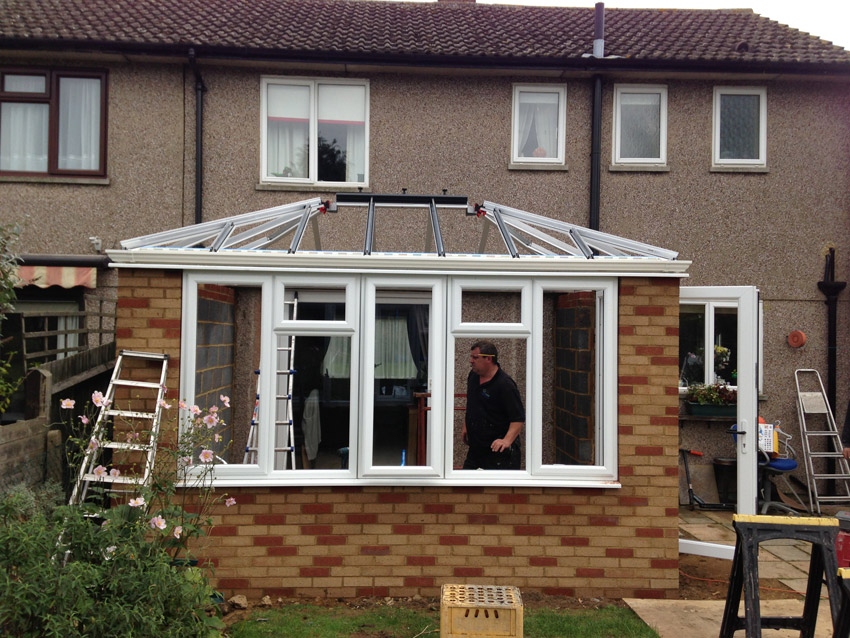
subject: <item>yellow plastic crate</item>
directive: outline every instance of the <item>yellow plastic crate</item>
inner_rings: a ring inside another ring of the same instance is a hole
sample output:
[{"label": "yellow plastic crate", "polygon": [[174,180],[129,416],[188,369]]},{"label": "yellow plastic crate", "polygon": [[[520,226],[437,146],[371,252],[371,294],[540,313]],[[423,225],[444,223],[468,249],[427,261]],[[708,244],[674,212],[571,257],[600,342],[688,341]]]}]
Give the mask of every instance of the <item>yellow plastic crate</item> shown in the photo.
[{"label": "yellow plastic crate", "polygon": [[444,584],[441,591],[441,638],[464,638],[474,636],[512,637],[521,638],[523,634],[523,607],[519,589],[512,586],[492,586]]}]

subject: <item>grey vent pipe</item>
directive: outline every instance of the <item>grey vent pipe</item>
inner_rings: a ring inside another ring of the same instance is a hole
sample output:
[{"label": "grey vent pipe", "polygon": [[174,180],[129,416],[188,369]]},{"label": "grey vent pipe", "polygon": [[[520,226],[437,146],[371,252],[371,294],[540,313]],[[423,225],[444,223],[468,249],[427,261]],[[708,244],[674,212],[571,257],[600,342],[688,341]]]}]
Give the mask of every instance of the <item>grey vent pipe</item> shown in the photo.
[{"label": "grey vent pipe", "polygon": [[[601,142],[602,76],[597,73],[593,79],[594,83],[592,101],[592,114],[590,184],[590,192],[589,229],[600,230],[600,194],[601,186],[600,182]],[[593,52],[594,58],[604,58],[604,4],[600,2],[595,4],[595,18]]]}]

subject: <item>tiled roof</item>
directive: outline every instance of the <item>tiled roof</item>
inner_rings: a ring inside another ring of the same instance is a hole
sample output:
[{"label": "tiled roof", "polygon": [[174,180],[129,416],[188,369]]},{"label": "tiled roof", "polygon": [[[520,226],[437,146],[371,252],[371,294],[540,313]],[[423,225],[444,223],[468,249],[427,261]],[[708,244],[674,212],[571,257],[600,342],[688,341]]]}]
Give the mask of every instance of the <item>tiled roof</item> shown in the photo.
[{"label": "tiled roof", "polygon": [[843,72],[850,70],[850,52],[824,41],[746,10],[632,9],[605,9],[605,54],[619,58],[597,62],[581,57],[592,52],[594,9],[474,4],[465,2],[414,3],[367,0],[0,0],[0,48],[80,48],[86,50],[141,51],[150,53],[185,52],[191,45],[199,55],[218,55],[251,58],[482,65],[661,67],[832,70]]}]

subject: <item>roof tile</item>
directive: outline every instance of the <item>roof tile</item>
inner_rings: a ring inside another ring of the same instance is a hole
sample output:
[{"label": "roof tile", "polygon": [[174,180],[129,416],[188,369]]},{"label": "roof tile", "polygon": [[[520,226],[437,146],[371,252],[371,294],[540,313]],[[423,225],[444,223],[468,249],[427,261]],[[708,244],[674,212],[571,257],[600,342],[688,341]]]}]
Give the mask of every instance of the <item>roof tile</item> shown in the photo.
[{"label": "roof tile", "polygon": [[[59,41],[94,48],[163,51],[192,46],[200,53],[251,57],[317,59],[361,59],[450,63],[579,65],[588,62],[584,56],[592,51],[594,9],[474,4],[466,2],[415,3],[368,0],[0,0],[0,47],[51,47]],[[745,10],[635,9],[606,9],[606,53],[634,66],[694,65],[813,66],[850,70],[850,53],[823,40]]]}]

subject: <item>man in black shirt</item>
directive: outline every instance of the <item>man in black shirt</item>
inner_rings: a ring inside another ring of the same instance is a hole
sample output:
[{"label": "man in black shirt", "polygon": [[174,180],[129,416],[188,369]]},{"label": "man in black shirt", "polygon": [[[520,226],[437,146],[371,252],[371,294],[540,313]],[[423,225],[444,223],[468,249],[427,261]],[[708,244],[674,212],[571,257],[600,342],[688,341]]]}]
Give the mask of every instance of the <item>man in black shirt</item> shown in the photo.
[{"label": "man in black shirt", "polygon": [[496,347],[492,343],[481,341],[472,345],[470,356],[470,371],[467,384],[467,405],[462,437],[464,442],[470,447],[462,469],[520,469],[521,458],[518,438],[525,421],[525,412],[517,386],[513,379],[501,370]]}]

